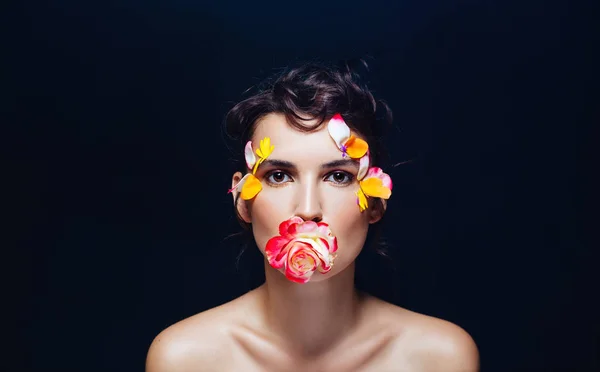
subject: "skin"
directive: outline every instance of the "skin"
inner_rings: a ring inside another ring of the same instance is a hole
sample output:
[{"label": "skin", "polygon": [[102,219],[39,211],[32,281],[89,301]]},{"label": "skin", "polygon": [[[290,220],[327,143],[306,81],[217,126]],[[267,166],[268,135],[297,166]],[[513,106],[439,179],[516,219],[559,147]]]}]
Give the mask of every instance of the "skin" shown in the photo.
[{"label": "skin", "polygon": [[[338,240],[338,250],[333,269],[325,274],[316,272],[306,284],[293,283],[284,277],[283,270],[275,270],[265,261],[266,282],[262,286],[231,302],[188,318],[166,329],[155,338],[148,353],[146,368],[147,372],[178,371],[255,371],[290,371],[303,370],[328,371],[477,371],[479,367],[477,347],[470,336],[458,326],[442,320],[415,313],[359,292],[354,287],[355,260],[363,247],[369,225],[378,221],[385,210],[385,204],[378,209],[370,202],[370,208],[361,214],[356,203],[358,165],[354,162],[326,165],[343,159],[329,134],[326,125],[311,133],[300,132],[288,125],[283,114],[269,114],[258,122],[252,139],[254,148],[258,148],[260,139],[270,137],[275,148],[269,159],[259,166],[256,175],[263,185],[262,191],[252,200],[239,202],[237,208],[245,221],[251,223],[257,245],[263,254],[267,241],[278,233],[279,223],[295,215],[310,220],[327,222]],[[243,175],[236,172],[231,183],[236,184]]]}]

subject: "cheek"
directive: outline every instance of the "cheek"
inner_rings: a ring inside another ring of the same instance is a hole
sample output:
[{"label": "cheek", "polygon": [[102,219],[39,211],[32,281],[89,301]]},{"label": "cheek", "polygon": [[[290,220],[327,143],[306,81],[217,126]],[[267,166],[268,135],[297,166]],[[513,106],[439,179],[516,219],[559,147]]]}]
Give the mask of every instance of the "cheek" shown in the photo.
[{"label": "cheek", "polygon": [[365,241],[369,226],[369,221],[367,211],[361,213],[357,204],[355,192],[359,189],[358,188],[348,188],[327,190],[328,194],[326,200],[324,217],[331,227],[333,234],[337,236],[339,251],[339,259],[346,260],[346,258],[351,260],[359,254]]},{"label": "cheek", "polygon": [[250,204],[250,211],[253,234],[257,245],[260,250],[264,252],[267,241],[278,234],[279,224],[292,216],[292,212],[290,212],[287,200],[289,200],[289,195],[285,195],[288,190],[279,189],[275,190],[271,190],[264,188]]}]

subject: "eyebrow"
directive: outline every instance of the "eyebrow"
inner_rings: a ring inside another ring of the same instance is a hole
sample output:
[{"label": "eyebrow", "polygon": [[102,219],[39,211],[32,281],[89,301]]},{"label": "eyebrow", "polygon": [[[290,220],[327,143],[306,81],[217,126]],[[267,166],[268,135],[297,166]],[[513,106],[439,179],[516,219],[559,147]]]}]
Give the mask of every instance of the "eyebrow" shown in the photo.
[{"label": "eyebrow", "polygon": [[[321,169],[329,169],[339,167],[350,166],[354,168],[358,168],[357,162],[351,159],[341,159],[325,163],[320,166]],[[268,166],[274,167],[276,168],[297,169],[297,167],[294,163],[287,161],[283,160],[271,159],[267,159],[261,164]]]}]

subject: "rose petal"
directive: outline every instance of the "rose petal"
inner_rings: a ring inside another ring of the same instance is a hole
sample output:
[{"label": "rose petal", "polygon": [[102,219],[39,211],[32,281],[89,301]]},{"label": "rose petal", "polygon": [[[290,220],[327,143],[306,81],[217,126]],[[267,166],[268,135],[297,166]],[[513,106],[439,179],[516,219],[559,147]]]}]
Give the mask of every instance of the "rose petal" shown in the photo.
[{"label": "rose petal", "polygon": [[282,268],[285,260],[285,255],[280,254],[291,240],[285,237],[277,236],[272,238],[268,241],[266,245],[265,252],[268,261],[271,266],[277,269]]},{"label": "rose petal", "polygon": [[316,236],[318,232],[318,224],[313,221],[303,221],[302,223],[298,223],[291,225],[288,229],[289,233],[295,236]]},{"label": "rose petal", "polygon": [[330,229],[328,224],[323,222],[319,222],[317,231],[319,235],[324,237],[333,236]]},{"label": "rose petal", "polygon": [[293,224],[302,223],[304,220],[300,217],[295,216],[291,218],[280,223],[279,228],[279,233],[282,237],[283,236],[291,235],[288,230]]},{"label": "rose petal", "polygon": [[256,158],[254,154],[254,152],[252,148],[252,141],[248,141],[245,147],[244,156],[245,154],[245,159],[248,169],[252,169],[256,162]]},{"label": "rose petal", "polygon": [[287,262],[287,267],[288,265],[290,271],[296,275],[301,276],[308,272],[317,270],[318,258],[315,254],[310,248],[306,247],[299,247],[290,251]]},{"label": "rose petal", "polygon": [[338,249],[337,238],[334,236],[332,236],[329,240],[329,250],[331,253],[335,253]]},{"label": "rose petal", "polygon": [[262,185],[259,179],[253,175],[249,174],[247,179],[244,183],[242,187],[241,194],[241,198],[245,200],[249,200],[255,197],[262,189]]},{"label": "rose petal", "polygon": [[321,265],[328,267],[330,264],[329,260],[330,258],[330,254],[329,250],[321,241],[317,240],[303,238],[299,238],[295,240],[298,242],[302,242],[308,245],[315,253],[319,259]]},{"label": "rose petal", "polygon": [[314,272],[314,271],[307,272],[304,276],[297,276],[287,270],[286,269],[285,275],[288,280],[301,284],[303,284],[307,283]]},{"label": "rose petal", "polygon": [[[299,283],[307,283],[315,270],[317,263],[317,259],[310,247],[299,242],[294,242],[292,247],[289,250],[288,257],[286,261],[285,275],[290,280]],[[300,260],[306,260],[307,256],[311,258],[314,264],[307,266],[302,266]]]},{"label": "rose petal", "polygon": [[341,148],[350,136],[350,129],[344,121],[341,115],[338,113],[333,116],[330,120],[328,124],[328,130],[330,135],[335,142],[338,148]]}]

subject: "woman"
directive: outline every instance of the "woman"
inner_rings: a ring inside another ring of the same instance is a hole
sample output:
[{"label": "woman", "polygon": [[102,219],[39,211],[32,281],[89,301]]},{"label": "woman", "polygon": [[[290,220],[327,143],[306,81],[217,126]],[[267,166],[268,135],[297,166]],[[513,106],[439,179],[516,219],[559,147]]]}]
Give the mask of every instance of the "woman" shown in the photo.
[{"label": "woman", "polygon": [[412,312],[361,292],[355,288],[355,259],[363,248],[369,232],[383,217],[392,189],[391,179],[379,166],[383,150],[379,134],[384,124],[391,122],[391,114],[384,104],[375,101],[370,91],[348,67],[337,68],[316,64],[308,64],[287,70],[253,96],[236,105],[228,114],[226,120],[230,133],[241,140],[238,147],[244,170],[233,175],[231,193],[238,218],[250,227],[256,244],[265,258],[265,283],[237,299],[174,324],[156,336],[149,350],[146,367],[148,372],[197,371],[478,371],[478,351],[471,337],[459,327],[448,322]]}]

